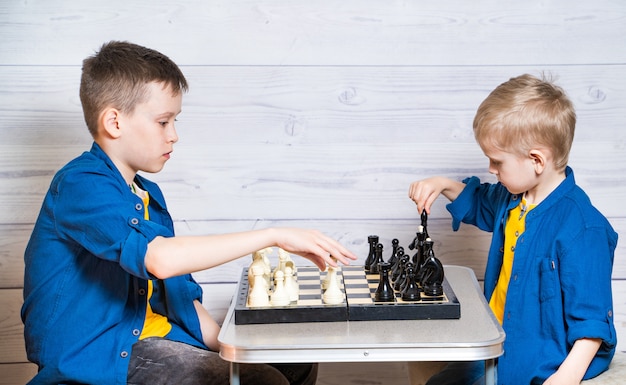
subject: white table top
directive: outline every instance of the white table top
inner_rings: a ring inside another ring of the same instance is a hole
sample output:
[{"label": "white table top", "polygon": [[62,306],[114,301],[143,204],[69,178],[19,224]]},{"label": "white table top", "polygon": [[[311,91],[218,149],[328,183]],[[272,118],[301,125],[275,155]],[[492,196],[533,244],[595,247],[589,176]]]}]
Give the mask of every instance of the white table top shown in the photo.
[{"label": "white table top", "polygon": [[218,338],[221,345],[220,356],[228,361],[243,363],[343,362],[426,361],[445,361],[482,360],[496,358],[503,353],[504,332],[488,307],[473,271],[469,268],[457,266],[445,266],[446,277],[461,305],[461,318],[451,320],[359,321],[239,325],[234,325],[234,303],[232,303]]}]

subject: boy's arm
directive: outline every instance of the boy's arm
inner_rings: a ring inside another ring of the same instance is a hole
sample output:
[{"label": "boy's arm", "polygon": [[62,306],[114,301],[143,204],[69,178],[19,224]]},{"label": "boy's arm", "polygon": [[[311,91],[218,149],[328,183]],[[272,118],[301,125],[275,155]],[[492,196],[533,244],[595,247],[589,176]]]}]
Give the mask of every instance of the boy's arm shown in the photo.
[{"label": "boy's arm", "polygon": [[292,228],[270,228],[245,232],[215,235],[199,236],[155,237],[148,245],[148,249],[145,257],[145,264],[147,271],[157,278],[162,279],[191,273],[214,267],[270,246],[277,246],[289,252],[300,255],[314,262],[321,270],[325,270],[327,264],[337,267],[337,261],[348,265],[350,260],[357,260],[356,256],[346,249],[337,241],[324,235],[318,231]]},{"label": "boy's arm", "polygon": [[466,185],[461,182],[455,181],[445,177],[437,176],[414,182],[410,186],[409,193],[409,197],[416,203],[418,212],[422,213],[425,209],[428,214],[430,214],[430,208],[437,197],[441,194],[451,201],[454,201],[464,189]]},{"label": "boy's arm", "polygon": [[602,342],[601,339],[584,338],[576,340],[570,352],[557,371],[544,382],[544,385],[565,385],[574,384],[578,385],[582,381],[583,377]]},{"label": "boy's arm", "polygon": [[219,343],[217,338],[220,330],[220,328],[216,321],[212,318],[208,312],[197,299],[193,303],[196,310],[200,324],[202,335],[203,341],[207,347],[213,351],[219,351]]}]

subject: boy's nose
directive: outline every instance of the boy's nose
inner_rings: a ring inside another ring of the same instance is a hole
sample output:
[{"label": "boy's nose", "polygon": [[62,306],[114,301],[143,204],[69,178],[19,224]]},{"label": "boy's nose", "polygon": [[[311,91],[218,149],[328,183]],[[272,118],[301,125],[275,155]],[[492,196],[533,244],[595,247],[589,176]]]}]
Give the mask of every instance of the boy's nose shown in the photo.
[{"label": "boy's nose", "polygon": [[171,130],[170,134],[169,132],[169,139],[172,143],[176,143],[179,139],[176,129],[173,127]]}]

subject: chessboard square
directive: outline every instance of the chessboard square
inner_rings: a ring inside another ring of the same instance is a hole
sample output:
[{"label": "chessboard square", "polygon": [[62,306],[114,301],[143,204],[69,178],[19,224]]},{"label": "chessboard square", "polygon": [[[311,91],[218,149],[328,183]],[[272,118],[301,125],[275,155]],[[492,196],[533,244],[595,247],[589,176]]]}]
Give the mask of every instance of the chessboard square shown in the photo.
[{"label": "chessboard square", "polygon": [[367,287],[367,282],[365,281],[360,281],[354,280],[356,281],[346,281],[345,284],[346,287]]},{"label": "chessboard square", "polygon": [[300,297],[309,296],[315,296],[320,297],[321,293],[321,292],[319,288],[315,290],[301,290],[299,291],[299,295]]},{"label": "chessboard square", "polygon": [[348,293],[347,296],[350,300],[358,298],[371,298],[371,294],[368,290],[367,292],[360,292],[356,293],[352,292]]},{"label": "chessboard square", "polygon": [[297,303],[297,306],[301,307],[304,306],[317,306],[322,305],[322,302],[320,298],[319,297],[316,299],[299,299]]},{"label": "chessboard square", "polygon": [[321,288],[321,286],[319,283],[313,284],[306,284],[298,283],[298,288],[299,286],[300,290],[318,290],[318,292]]},{"label": "chessboard square", "polygon": [[317,278],[320,276],[320,272],[318,271],[303,271],[305,272],[298,271],[296,275],[297,277],[302,278]]},{"label": "chessboard square", "polygon": [[371,297],[364,297],[362,298],[349,298],[349,300],[348,301],[350,306],[359,305],[365,305],[374,303]]},{"label": "chessboard square", "polygon": [[318,276],[297,276],[297,279],[295,279],[299,282],[320,282],[320,277]]},{"label": "chessboard square", "polygon": [[351,297],[354,294],[365,294],[369,295],[371,292],[371,290],[369,288],[366,287],[362,288],[351,288],[348,292]]},{"label": "chessboard square", "polygon": [[364,277],[363,271],[361,270],[359,271],[355,270],[351,270],[349,271],[343,271],[343,275],[347,277]]}]

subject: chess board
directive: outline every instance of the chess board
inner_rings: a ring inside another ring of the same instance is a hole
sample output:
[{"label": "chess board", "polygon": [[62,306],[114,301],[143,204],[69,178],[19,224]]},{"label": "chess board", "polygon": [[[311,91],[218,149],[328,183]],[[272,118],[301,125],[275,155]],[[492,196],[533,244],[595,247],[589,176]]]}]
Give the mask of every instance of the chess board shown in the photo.
[{"label": "chess board", "polygon": [[397,292],[395,302],[375,302],[373,298],[379,282],[379,274],[366,274],[363,266],[342,266],[337,272],[339,286],[345,295],[343,303],[335,305],[325,304],[322,299],[322,282],[327,274],[316,267],[298,267],[297,276],[300,292],[298,301],[285,306],[247,307],[248,285],[248,268],[244,268],[241,277],[236,295],[234,312],[235,324],[293,323],[308,322],[357,321],[378,320],[444,319],[460,319],[460,303],[446,279],[443,281],[444,296],[430,297],[423,295],[419,301],[405,302]]}]

